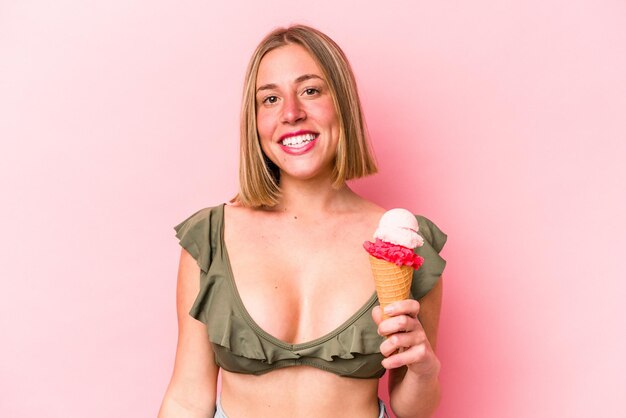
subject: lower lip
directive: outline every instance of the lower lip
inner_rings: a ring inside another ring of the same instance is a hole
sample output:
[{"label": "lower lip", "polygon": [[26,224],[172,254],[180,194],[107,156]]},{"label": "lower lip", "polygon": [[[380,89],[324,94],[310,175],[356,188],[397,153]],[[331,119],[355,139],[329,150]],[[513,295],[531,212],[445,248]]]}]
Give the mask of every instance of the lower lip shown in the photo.
[{"label": "lower lip", "polygon": [[318,138],[317,136],[315,139],[298,148],[296,148],[285,146],[280,143],[279,144],[283,151],[288,154],[293,155],[301,155],[306,153],[312,149],[315,145]]}]

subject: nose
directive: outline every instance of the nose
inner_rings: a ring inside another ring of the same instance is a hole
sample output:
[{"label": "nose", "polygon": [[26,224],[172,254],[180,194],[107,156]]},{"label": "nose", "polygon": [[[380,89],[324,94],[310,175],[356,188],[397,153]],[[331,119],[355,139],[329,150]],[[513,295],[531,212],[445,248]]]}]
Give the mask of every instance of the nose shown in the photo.
[{"label": "nose", "polygon": [[302,107],[300,102],[298,101],[297,97],[287,97],[284,99],[284,103],[282,111],[282,123],[293,124],[299,122],[306,119],[306,113]]}]

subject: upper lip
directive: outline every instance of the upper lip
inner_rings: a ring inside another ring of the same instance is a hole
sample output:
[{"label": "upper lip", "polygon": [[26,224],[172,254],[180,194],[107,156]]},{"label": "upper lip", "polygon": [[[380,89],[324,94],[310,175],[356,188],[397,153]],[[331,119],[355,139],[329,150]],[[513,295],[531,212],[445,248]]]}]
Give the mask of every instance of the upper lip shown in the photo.
[{"label": "upper lip", "polygon": [[318,133],[313,131],[307,130],[298,130],[298,131],[286,133],[279,138],[278,142],[281,142],[286,139],[290,137],[308,134],[318,135]]}]

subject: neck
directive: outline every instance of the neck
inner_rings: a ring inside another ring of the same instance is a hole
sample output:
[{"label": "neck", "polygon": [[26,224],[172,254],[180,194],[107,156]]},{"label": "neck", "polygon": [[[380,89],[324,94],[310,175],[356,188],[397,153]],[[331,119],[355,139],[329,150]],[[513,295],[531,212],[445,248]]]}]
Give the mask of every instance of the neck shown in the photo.
[{"label": "neck", "polygon": [[281,175],[280,187],[281,191],[281,196],[278,204],[270,210],[277,212],[283,212],[287,214],[304,216],[309,215],[313,216],[316,215],[348,210],[355,201],[357,195],[344,183],[338,188],[332,187],[332,180],[330,176],[324,176],[319,178],[303,180]]}]

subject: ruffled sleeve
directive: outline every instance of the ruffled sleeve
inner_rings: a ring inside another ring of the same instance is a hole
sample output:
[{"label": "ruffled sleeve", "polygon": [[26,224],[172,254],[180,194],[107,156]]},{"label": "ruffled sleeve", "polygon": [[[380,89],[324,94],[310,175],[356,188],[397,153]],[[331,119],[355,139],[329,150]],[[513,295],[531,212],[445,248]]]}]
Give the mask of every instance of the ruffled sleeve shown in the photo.
[{"label": "ruffled sleeve", "polygon": [[440,230],[431,220],[419,215],[415,215],[418,221],[419,229],[418,233],[424,238],[424,244],[416,249],[416,253],[424,258],[424,263],[418,270],[414,271],[411,292],[412,296],[417,300],[421,299],[425,295],[435,286],[445,267],[446,261],[439,254],[445,244],[448,236]]},{"label": "ruffled sleeve", "polygon": [[202,272],[206,274],[210,265],[212,257],[211,244],[211,208],[205,208],[195,213],[173,228],[176,230],[176,236],[180,241],[180,245],[189,252],[196,261]]}]

